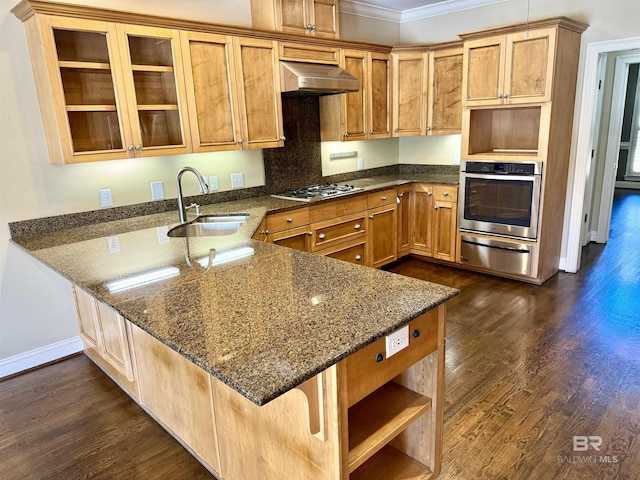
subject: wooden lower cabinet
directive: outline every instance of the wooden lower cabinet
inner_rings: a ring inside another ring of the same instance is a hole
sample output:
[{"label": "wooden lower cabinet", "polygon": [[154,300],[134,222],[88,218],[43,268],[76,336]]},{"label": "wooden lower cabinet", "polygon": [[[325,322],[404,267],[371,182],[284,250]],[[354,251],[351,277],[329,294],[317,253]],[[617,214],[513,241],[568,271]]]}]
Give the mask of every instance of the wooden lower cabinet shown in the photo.
[{"label": "wooden lower cabinet", "polygon": [[[385,338],[380,339],[263,406],[256,405],[144,331],[119,316],[125,327],[139,393],[134,399],[206,467],[221,480],[240,480],[258,478],[264,480],[342,480],[347,479],[388,480],[412,478],[428,479],[437,477],[441,467],[444,391],[445,305],[440,305],[409,323],[409,346],[390,357],[386,357]],[[84,292],[76,296],[79,310],[84,310],[87,304]],[[115,381],[119,380],[113,369],[104,369]],[[109,307],[96,301],[96,309]],[[100,367],[97,357],[89,355]],[[87,326],[84,317],[80,324]]]},{"label": "wooden lower cabinet", "polygon": [[369,233],[368,244],[369,254],[368,256],[369,260],[368,265],[372,267],[377,268],[394,261],[397,259],[397,250],[396,246],[397,234],[396,230],[397,226],[396,197],[394,193],[393,199],[393,203],[389,205],[384,205],[368,211]]},{"label": "wooden lower cabinet", "polygon": [[135,371],[135,366],[131,351],[131,336],[129,323],[113,309],[100,302],[80,288],[74,285],[73,290],[76,314],[81,338],[83,342],[86,354],[103,370],[107,373],[126,391],[133,397],[138,397],[138,386]]},{"label": "wooden lower cabinet", "polygon": [[397,192],[398,203],[397,210],[397,256],[401,257],[410,253],[411,247],[414,222],[412,220],[412,184],[406,184],[398,187]]},{"label": "wooden lower cabinet", "polygon": [[366,239],[356,239],[356,240],[344,243],[331,248],[316,252],[316,254],[330,257],[349,262],[360,265],[368,265],[367,260],[367,243]]},{"label": "wooden lower cabinet", "polygon": [[275,233],[271,233],[267,234],[266,239],[267,242],[302,251],[311,251],[311,232],[308,225],[296,228]]}]

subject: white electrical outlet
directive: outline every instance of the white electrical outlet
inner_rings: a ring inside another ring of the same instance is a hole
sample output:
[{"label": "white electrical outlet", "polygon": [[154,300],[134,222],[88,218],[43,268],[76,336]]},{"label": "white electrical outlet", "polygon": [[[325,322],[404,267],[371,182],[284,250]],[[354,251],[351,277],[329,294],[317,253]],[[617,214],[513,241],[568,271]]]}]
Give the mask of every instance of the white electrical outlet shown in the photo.
[{"label": "white electrical outlet", "polygon": [[108,251],[110,254],[119,252],[120,250],[119,237],[116,235],[112,236],[107,237],[107,245]]},{"label": "white electrical outlet", "polygon": [[409,325],[406,326],[390,334],[385,337],[386,351],[386,358],[388,358],[405,348],[409,346]]},{"label": "white electrical outlet", "polygon": [[232,188],[240,188],[244,187],[244,177],[243,173],[233,173],[235,174],[231,174],[231,178]]},{"label": "white electrical outlet", "polygon": [[152,200],[160,200],[164,199],[163,182],[161,181],[157,181],[155,182],[151,182],[151,192]]},{"label": "white electrical outlet", "polygon": [[364,168],[364,158],[358,158],[357,161],[357,169],[359,170],[363,170]]},{"label": "white electrical outlet", "polygon": [[218,176],[209,176],[209,190],[212,191],[219,190]]},{"label": "white electrical outlet", "polygon": [[159,244],[163,244],[168,242],[170,241],[170,237],[168,236],[169,226],[161,226],[156,228],[158,241]]},{"label": "white electrical outlet", "polygon": [[100,205],[102,208],[111,207],[113,206],[113,203],[111,189],[101,189],[103,190],[99,190],[99,193]]}]

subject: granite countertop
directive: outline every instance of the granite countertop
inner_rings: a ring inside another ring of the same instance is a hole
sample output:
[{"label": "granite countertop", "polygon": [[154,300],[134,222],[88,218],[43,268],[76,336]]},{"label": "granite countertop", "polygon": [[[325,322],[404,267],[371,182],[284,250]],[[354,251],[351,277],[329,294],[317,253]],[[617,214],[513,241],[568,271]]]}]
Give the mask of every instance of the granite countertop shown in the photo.
[{"label": "granite countertop", "polygon": [[[177,211],[87,226],[82,226],[45,234],[18,237],[12,240],[36,258],[119,312],[127,319],[207,371],[258,405],[266,403],[457,294],[455,289],[333,259],[252,240],[252,235],[268,212],[304,206],[299,202],[262,197],[209,205],[202,208],[201,214],[248,214],[247,222],[232,235],[191,238],[170,238],[165,234],[177,221]],[[364,179],[357,185],[370,190],[407,181],[377,176],[376,181]],[[209,250],[216,249],[216,259],[234,252],[243,258],[207,268]],[[142,274],[157,273],[163,280],[145,284]],[[115,281],[131,279],[129,288],[118,290]]]}]

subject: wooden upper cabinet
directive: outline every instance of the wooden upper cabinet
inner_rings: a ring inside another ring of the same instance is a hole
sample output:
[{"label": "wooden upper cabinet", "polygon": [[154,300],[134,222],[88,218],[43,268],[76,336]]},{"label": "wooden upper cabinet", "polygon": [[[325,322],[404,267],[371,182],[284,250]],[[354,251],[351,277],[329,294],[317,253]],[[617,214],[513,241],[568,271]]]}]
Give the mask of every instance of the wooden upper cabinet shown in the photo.
[{"label": "wooden upper cabinet", "polygon": [[51,163],[75,163],[136,157],[186,153],[191,149],[186,113],[186,101],[178,34],[175,30],[129,26],[105,22],[53,16],[33,15],[25,23],[50,159]]},{"label": "wooden upper cabinet", "polygon": [[463,51],[461,47],[434,51],[430,55],[430,70],[428,124],[427,130],[429,134],[460,134],[462,127],[462,84],[463,62]]},{"label": "wooden upper cabinet", "polygon": [[466,41],[464,45],[463,99],[464,105],[471,106],[546,102],[551,100],[553,70],[557,29],[549,28]]},{"label": "wooden upper cabinet", "polygon": [[426,134],[426,113],[428,90],[428,54],[423,52],[392,53],[393,71],[393,136],[413,136]]},{"label": "wooden upper cabinet", "polygon": [[279,31],[286,33],[324,38],[338,38],[338,9],[337,0],[251,0],[252,23],[254,28]]},{"label": "wooden upper cabinet", "polygon": [[233,43],[233,38],[228,36],[182,31],[181,36],[186,83],[194,88],[187,89],[187,98],[189,109],[193,148],[197,152],[242,149],[240,120],[238,109]]},{"label": "wooden upper cabinet", "polygon": [[391,79],[390,58],[389,54],[371,53],[369,55],[368,63],[369,71],[368,75],[369,79],[368,102],[367,113],[368,135],[368,139],[383,138],[387,138],[391,136]]},{"label": "wooden upper cabinet", "polygon": [[351,141],[390,137],[391,91],[390,58],[388,54],[355,50],[343,50],[341,56],[341,66],[349,73],[359,80],[360,86],[358,91],[345,94],[325,96],[320,98],[321,134],[322,141]]},{"label": "wooden upper cabinet", "polygon": [[26,21],[25,25],[48,149],[50,162],[62,164],[126,158],[127,147],[133,144],[130,121],[126,106],[127,102],[116,29],[113,23],[33,15]]},{"label": "wooden upper cabinet", "polygon": [[280,94],[280,78],[277,41],[235,37],[234,42],[236,77],[239,109],[241,116],[242,136],[240,140],[244,148],[267,148],[280,147],[284,145],[282,110]]},{"label": "wooden upper cabinet", "polygon": [[191,139],[189,134],[185,92],[179,32],[174,30],[118,24],[117,28],[119,33],[121,54],[123,63],[128,104],[132,127],[132,134],[135,156],[151,156],[189,153],[191,149]]}]

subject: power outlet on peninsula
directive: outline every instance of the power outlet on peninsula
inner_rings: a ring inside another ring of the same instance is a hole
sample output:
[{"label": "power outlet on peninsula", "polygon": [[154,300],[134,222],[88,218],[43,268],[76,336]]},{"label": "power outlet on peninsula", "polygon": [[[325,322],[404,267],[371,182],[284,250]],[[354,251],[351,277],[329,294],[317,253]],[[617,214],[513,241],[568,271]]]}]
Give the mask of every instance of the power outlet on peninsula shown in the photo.
[{"label": "power outlet on peninsula", "polygon": [[390,334],[385,337],[386,353],[386,359],[397,353],[403,349],[409,346],[409,325],[404,325],[406,326]]}]

